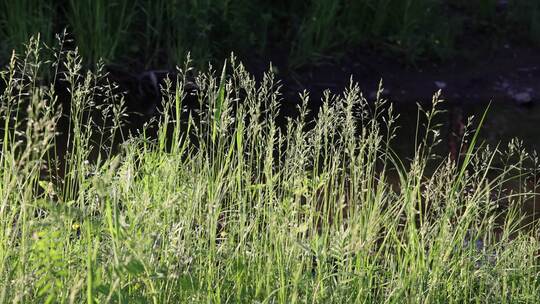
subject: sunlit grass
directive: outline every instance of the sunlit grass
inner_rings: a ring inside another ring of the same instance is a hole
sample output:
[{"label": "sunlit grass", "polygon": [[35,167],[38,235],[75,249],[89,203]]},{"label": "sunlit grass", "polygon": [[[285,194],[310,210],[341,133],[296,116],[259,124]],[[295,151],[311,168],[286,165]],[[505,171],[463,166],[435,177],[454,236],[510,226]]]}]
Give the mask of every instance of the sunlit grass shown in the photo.
[{"label": "sunlit grass", "polygon": [[[414,159],[403,162],[391,151],[397,126],[392,106],[379,97],[368,103],[354,82],[340,95],[325,94],[321,111],[314,122],[306,121],[309,93],[300,94],[299,116],[289,119],[285,127],[277,124],[281,99],[278,82],[270,72],[259,83],[232,57],[223,67],[196,75],[197,96],[189,96],[183,90],[189,68],[187,64],[164,90],[163,109],[156,139],[146,136],[146,128],[130,135],[122,132],[123,142],[113,154],[114,135],[123,130],[122,99],[102,82],[103,75],[83,72],[77,52],[67,53],[58,81],[66,81],[71,93],[69,130],[54,130],[61,113],[52,105],[56,93],[36,80],[47,65],[39,65],[39,56],[14,57],[2,76],[6,87],[1,96],[0,213],[0,302],[109,302],[194,303],[203,302],[326,303],[537,302],[540,286],[537,258],[539,244],[536,225],[522,228],[521,205],[534,198],[527,174],[538,165],[535,154],[527,154],[515,140],[504,154],[501,148],[482,147],[474,130],[469,130],[469,148],[458,164],[432,156],[432,147],[440,141],[439,126],[431,124],[441,101],[435,93],[432,109],[423,112],[428,132],[419,132]],[[67,155],[54,155],[55,131],[71,134]],[[200,102],[199,109],[183,109],[183,101],[193,97]],[[64,178],[57,180],[56,161],[66,159]],[[103,153],[91,154],[97,145]],[[38,45],[32,42],[30,49],[37,52]]]}]

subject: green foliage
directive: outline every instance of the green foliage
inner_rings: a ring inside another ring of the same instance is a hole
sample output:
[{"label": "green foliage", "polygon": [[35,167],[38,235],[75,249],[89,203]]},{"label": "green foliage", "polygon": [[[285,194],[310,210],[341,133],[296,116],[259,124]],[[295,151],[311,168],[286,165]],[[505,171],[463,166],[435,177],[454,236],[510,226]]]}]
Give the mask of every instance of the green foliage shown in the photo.
[{"label": "green foliage", "polygon": [[[538,302],[540,293],[538,222],[523,222],[520,206],[536,198],[536,185],[529,185],[527,175],[536,178],[539,165],[537,155],[524,152],[519,141],[511,142],[506,152],[484,146],[469,123],[465,132],[470,144],[460,163],[433,157],[433,147],[442,139],[434,118],[440,114],[440,92],[434,94],[432,108],[420,111],[426,130],[418,130],[414,158],[405,164],[393,153],[392,144],[397,126],[392,106],[379,97],[368,103],[354,82],[340,95],[325,94],[317,120],[307,121],[309,93],[300,95],[299,116],[291,118],[283,128],[277,125],[280,102],[279,84],[270,71],[258,83],[233,56],[221,71],[210,70],[197,75],[199,109],[183,116],[184,83],[187,63],[164,99],[164,113],[158,122],[157,139],[146,137],[146,129],[129,137],[112,153],[112,136],[122,129],[122,115],[105,115],[103,121],[94,120],[92,113],[120,113],[123,99],[102,83],[99,65],[94,73],[82,73],[81,57],[74,51],[67,53],[63,62],[72,99],[69,121],[70,151],[64,159],[54,146],[55,128],[59,118],[52,105],[54,92],[35,83],[40,64],[38,46],[34,39],[25,57],[14,57],[2,76],[6,88],[0,96],[1,127],[0,176],[0,302],[122,303],[295,302],[329,303],[508,302]],[[60,158],[67,162],[62,179],[53,172]],[[94,148],[106,151],[91,159]]]},{"label": "green foliage", "polygon": [[460,30],[458,22],[450,16],[443,22],[439,22],[441,17],[445,15],[444,6],[440,1],[426,0],[395,1],[391,0],[377,1],[368,0],[358,1],[340,1],[312,0],[310,5],[302,15],[303,20],[293,43],[292,56],[293,65],[302,65],[314,58],[318,57],[347,45],[358,45],[370,43],[380,44],[387,50],[397,53],[410,62],[414,62],[424,55],[429,55],[448,59],[454,46],[454,40]]},{"label": "green foliage", "polygon": [[38,231],[34,233],[28,262],[34,270],[35,281],[32,285],[36,288],[35,298],[41,302],[48,303],[53,303],[64,297],[68,295],[61,295],[65,289],[63,280],[68,276],[68,265],[64,259],[65,236],[61,231],[48,229],[44,231]]},{"label": "green foliage", "polygon": [[103,59],[108,63],[129,61],[134,58],[149,66],[177,65],[185,59],[188,52],[198,60],[194,63],[200,67],[225,56],[233,50],[243,56],[263,55],[276,51],[290,55],[290,67],[296,67],[330,56],[341,55],[352,48],[369,47],[396,55],[412,64],[426,56],[444,60],[464,51],[456,49],[456,39],[486,36],[495,41],[516,37],[537,42],[540,35],[538,16],[540,9],[536,1],[510,1],[507,7],[501,8],[498,0],[471,1],[455,0],[448,1],[436,0],[321,0],[299,1],[237,0],[174,0],[136,1],[118,0],[111,1],[69,0],[64,6],[48,1],[18,1],[4,1],[0,3],[0,36],[6,42],[3,52],[7,58],[9,50],[20,47],[32,34],[41,33],[42,40],[49,45],[53,42],[52,33],[66,27],[72,33],[89,67]]},{"label": "green foliage", "polygon": [[340,13],[343,4],[338,1],[321,1],[313,0],[310,4],[300,26],[296,40],[292,50],[292,58],[293,64],[303,64],[315,56],[319,56],[328,50],[339,45],[341,42],[342,37],[336,35],[336,29],[339,27]]},{"label": "green foliage", "polygon": [[56,10],[56,6],[49,1],[19,0],[15,1],[7,0],[2,0],[0,3],[0,38],[2,41],[2,46],[0,46],[0,53],[5,58],[10,56],[11,50],[16,49],[20,51],[24,44],[33,36],[39,33],[42,40],[50,46],[53,41],[54,26],[53,22],[55,17]]},{"label": "green foliage", "polygon": [[196,1],[190,1],[174,0],[172,1],[162,0],[156,1],[140,1],[138,4],[143,15],[142,17],[145,23],[143,40],[146,54],[151,57],[147,60],[160,60],[155,57],[156,53],[164,50],[170,61],[176,63],[181,62],[190,50],[194,56],[199,56],[207,61],[212,53],[212,45],[213,41],[210,33],[214,25],[211,12],[213,9],[212,1],[208,0]]},{"label": "green foliage", "polygon": [[131,43],[129,32],[135,10],[134,1],[126,0],[70,0],[66,14],[70,27],[74,34],[77,45],[81,48],[81,52],[89,62],[90,65],[96,65],[100,58],[108,62],[118,59],[118,56],[130,49],[128,48],[135,46]]},{"label": "green foliage", "polygon": [[193,1],[183,1],[177,0],[169,1],[160,0],[156,1],[139,1],[140,18],[145,23],[143,41],[149,63],[162,63],[163,59],[155,56],[161,54],[166,54],[169,58],[167,63],[178,64],[184,60],[188,52],[201,63],[205,64],[213,58],[226,56],[231,50],[248,51],[253,48],[260,50],[264,49],[268,42],[268,33],[272,23],[272,6],[259,1],[236,0],[230,1],[215,0]]}]

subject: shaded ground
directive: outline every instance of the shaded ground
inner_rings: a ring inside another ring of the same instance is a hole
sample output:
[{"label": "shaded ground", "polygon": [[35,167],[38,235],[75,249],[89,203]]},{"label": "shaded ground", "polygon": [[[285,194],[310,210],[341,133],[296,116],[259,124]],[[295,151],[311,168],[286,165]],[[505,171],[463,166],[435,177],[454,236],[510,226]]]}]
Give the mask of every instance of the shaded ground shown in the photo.
[{"label": "shaded ground", "polygon": [[383,55],[360,51],[352,53],[336,63],[323,63],[306,67],[293,74],[289,73],[284,77],[288,82],[286,86],[289,90],[299,91],[306,89],[312,92],[316,92],[329,88],[339,92],[347,85],[351,76],[358,82],[369,96],[374,96],[378,83],[382,78],[387,96],[392,100],[399,103],[408,102],[429,101],[433,92],[442,88],[444,99],[454,103],[488,102],[489,100],[506,102],[511,101],[520,104],[532,103],[540,97],[540,57],[536,49],[528,47],[514,47],[506,44],[503,48],[479,58],[463,59],[457,59],[444,63],[419,63],[416,67],[406,66],[395,59],[388,58]]}]

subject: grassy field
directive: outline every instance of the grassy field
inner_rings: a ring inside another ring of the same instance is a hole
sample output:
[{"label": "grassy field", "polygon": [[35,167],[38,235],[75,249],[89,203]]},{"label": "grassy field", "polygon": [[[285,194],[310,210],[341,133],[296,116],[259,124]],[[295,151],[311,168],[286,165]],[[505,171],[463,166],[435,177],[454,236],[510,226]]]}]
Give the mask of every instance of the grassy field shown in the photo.
[{"label": "grassy field", "polygon": [[18,48],[36,33],[41,33],[43,41],[50,45],[54,42],[54,33],[66,29],[72,34],[88,66],[92,66],[102,57],[106,62],[127,63],[134,61],[147,67],[173,66],[183,61],[188,50],[197,60],[196,64],[204,66],[209,59],[218,63],[232,51],[244,57],[258,55],[265,57],[272,52],[282,53],[289,58],[290,67],[297,67],[324,57],[341,55],[343,51],[362,47],[391,54],[411,63],[427,58],[444,60],[468,53],[472,49],[480,48],[480,53],[510,42],[540,44],[540,4],[536,1],[508,1],[490,0],[474,1],[452,0],[338,0],[280,1],[256,0],[158,0],[152,1],[134,0],[70,0],[50,1],[22,0],[1,0],[0,5],[0,40],[5,41],[0,50],[0,62],[8,62],[11,49]]},{"label": "grassy field", "polygon": [[[299,114],[282,127],[276,123],[280,105],[279,83],[270,72],[259,83],[232,57],[219,69],[196,75],[198,109],[183,109],[184,100],[190,98],[183,89],[189,69],[188,63],[164,89],[163,112],[159,117],[157,137],[148,136],[149,124],[138,133],[126,133],[124,99],[108,85],[98,67],[95,73],[82,71],[80,55],[70,50],[53,63],[42,63],[38,43],[33,39],[26,54],[12,57],[9,66],[2,71],[0,157],[0,302],[27,303],[222,303],[443,303],[485,302],[492,303],[537,303],[540,299],[540,274],[537,262],[540,244],[536,222],[524,218],[524,206],[534,206],[538,157],[521,149],[517,139],[507,147],[488,147],[478,142],[476,130],[465,131],[468,142],[458,163],[432,155],[432,147],[441,141],[439,126],[431,124],[441,101],[437,92],[433,98],[433,109],[418,112],[429,131],[417,134],[415,158],[404,162],[392,152],[392,141],[397,127],[392,107],[381,98],[368,102],[353,82],[341,95],[326,95],[322,109],[314,122],[305,121],[309,93],[300,94]],[[56,75],[54,82],[65,82],[70,90],[68,131],[57,129],[61,111],[54,105],[56,84],[40,85],[41,73]],[[64,155],[56,155],[57,130],[70,134],[70,144]],[[117,137],[123,142],[114,149]]]}]

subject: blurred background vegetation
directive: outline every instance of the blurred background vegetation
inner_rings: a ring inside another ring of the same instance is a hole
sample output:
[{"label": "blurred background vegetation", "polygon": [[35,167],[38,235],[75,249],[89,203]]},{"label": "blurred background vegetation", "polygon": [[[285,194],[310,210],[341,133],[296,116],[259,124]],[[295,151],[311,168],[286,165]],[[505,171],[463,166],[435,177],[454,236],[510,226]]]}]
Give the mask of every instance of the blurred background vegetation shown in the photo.
[{"label": "blurred background vegetation", "polygon": [[294,68],[324,58],[337,58],[348,51],[360,48],[384,53],[402,59],[405,63],[414,64],[423,60],[446,61],[458,56],[470,57],[508,41],[540,45],[540,1],[468,0],[309,0],[301,1],[273,0],[156,0],[152,1],[134,0],[0,0],[0,63],[6,63],[12,49],[20,49],[30,36],[39,32],[43,41],[53,44],[54,34],[66,30],[71,34],[88,64],[92,65],[102,58],[108,63],[134,63],[149,68],[170,66],[182,63],[188,50],[199,64],[215,61],[220,62],[233,50],[241,58],[259,56],[264,58],[276,53],[287,58],[287,65]]}]

